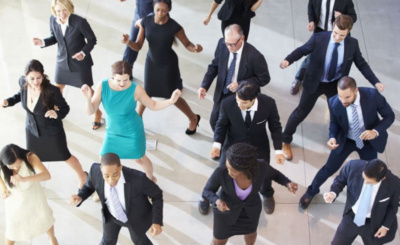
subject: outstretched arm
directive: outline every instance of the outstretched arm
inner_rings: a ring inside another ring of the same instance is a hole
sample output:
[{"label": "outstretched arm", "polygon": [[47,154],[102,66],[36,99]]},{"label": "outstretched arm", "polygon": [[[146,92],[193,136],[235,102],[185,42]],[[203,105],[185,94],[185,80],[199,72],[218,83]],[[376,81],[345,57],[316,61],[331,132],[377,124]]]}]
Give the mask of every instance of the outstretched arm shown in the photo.
[{"label": "outstretched arm", "polygon": [[185,48],[191,52],[200,53],[203,49],[201,45],[199,44],[194,45],[187,37],[185,33],[183,27],[176,35],[176,36],[185,47]]},{"label": "outstretched arm", "polygon": [[177,89],[173,92],[170,99],[162,101],[156,101],[150,98],[145,91],[140,85],[137,85],[134,95],[135,100],[140,102],[151,110],[158,111],[156,110],[161,110],[173,104],[177,101],[181,94],[181,90]]},{"label": "outstretched arm", "polygon": [[211,19],[211,17],[217,7],[218,7],[219,3],[216,3],[214,0],[211,6],[210,10],[207,16],[203,21],[204,26],[205,25],[209,25],[208,24]]}]

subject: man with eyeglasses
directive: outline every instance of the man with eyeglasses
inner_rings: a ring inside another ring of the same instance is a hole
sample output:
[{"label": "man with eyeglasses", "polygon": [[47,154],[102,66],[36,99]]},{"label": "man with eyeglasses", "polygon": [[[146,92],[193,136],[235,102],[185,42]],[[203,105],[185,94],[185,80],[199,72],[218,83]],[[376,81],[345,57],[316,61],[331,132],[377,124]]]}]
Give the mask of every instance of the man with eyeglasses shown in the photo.
[{"label": "man with eyeglasses", "polygon": [[210,118],[210,124],[214,132],[216,122],[218,118],[221,101],[227,97],[234,94],[239,84],[245,80],[256,84],[260,87],[264,86],[269,83],[270,79],[267,63],[263,55],[254,47],[245,41],[242,29],[238,24],[229,25],[225,30],[225,37],[220,39],[215,52],[215,56],[208,68],[200,87],[198,90],[198,99],[204,99],[215,77],[217,77],[217,83],[216,85],[213,99],[214,103]]}]

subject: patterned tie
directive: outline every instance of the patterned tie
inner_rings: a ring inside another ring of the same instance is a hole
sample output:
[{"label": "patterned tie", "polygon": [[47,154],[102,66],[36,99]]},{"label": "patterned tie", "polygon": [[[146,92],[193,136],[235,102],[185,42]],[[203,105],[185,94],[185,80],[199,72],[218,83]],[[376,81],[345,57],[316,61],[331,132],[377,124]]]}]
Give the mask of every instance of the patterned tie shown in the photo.
[{"label": "patterned tie", "polygon": [[330,13],[330,0],[327,0],[326,5],[326,13],[325,18],[324,31],[328,31],[328,24],[330,17],[329,19],[330,15],[329,17]]},{"label": "patterned tie", "polygon": [[232,79],[235,69],[236,61],[236,57],[237,53],[233,53],[233,58],[230,64],[229,69],[227,74],[227,78],[225,84],[225,86],[223,90],[223,93],[226,94],[229,92],[227,88],[227,86],[231,83]]},{"label": "patterned tie", "polygon": [[119,200],[117,191],[116,191],[115,187],[111,187],[110,190],[110,213],[118,220],[124,223],[126,223],[128,219],[125,213]]},{"label": "patterned tie", "polygon": [[358,226],[363,226],[365,223],[366,218],[367,214],[370,204],[372,192],[372,185],[370,184],[366,184],[362,193],[360,197],[360,200],[358,208],[354,218],[354,223]]},{"label": "patterned tie", "polygon": [[332,52],[330,67],[329,67],[327,79],[330,81],[334,79],[336,75],[337,66],[338,62],[338,50],[337,50],[340,43],[335,43],[335,46]]},{"label": "patterned tie", "polygon": [[364,145],[363,141],[361,140],[360,136],[362,132],[362,130],[360,127],[359,120],[357,112],[357,105],[353,104],[349,105],[352,107],[352,114],[353,130],[356,144],[357,148],[362,149]]},{"label": "patterned tie", "polygon": [[248,110],[247,109],[245,119],[245,123],[247,126],[249,128],[251,124],[251,117],[250,112],[252,111]]}]

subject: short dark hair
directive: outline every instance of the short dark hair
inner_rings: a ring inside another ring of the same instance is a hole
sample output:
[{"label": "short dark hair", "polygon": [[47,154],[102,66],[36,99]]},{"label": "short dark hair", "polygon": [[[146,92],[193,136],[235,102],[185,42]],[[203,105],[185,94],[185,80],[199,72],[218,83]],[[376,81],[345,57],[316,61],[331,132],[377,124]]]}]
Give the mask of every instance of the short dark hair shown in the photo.
[{"label": "short dark hair", "polygon": [[124,61],[116,61],[112,66],[112,74],[113,74],[123,75],[128,74],[130,77],[132,73],[132,69],[131,66],[128,62]]},{"label": "short dark hair", "polygon": [[379,159],[374,159],[367,162],[364,168],[364,173],[368,178],[372,178],[376,180],[378,182],[382,180],[386,175],[387,171],[387,167],[385,163]]},{"label": "short dark hair", "polygon": [[348,30],[350,32],[352,28],[354,22],[351,16],[342,14],[335,18],[335,20],[333,24],[339,28],[341,30]]},{"label": "short dark hair", "polygon": [[357,87],[356,81],[351,77],[349,76],[343,76],[338,82],[337,87],[341,90],[345,90],[349,88],[352,90],[350,91],[355,91],[355,90]]},{"label": "short dark hair", "polygon": [[256,84],[252,82],[246,81],[244,81],[240,83],[236,91],[238,97],[242,100],[254,100],[257,96],[259,92],[259,86]]},{"label": "short dark hair", "polygon": [[242,172],[246,175],[249,180],[254,181],[258,174],[259,169],[259,165],[257,159],[257,155],[256,148],[246,143],[236,143],[229,147],[227,151],[226,156],[227,160],[232,167],[236,170]]},{"label": "short dark hair", "polygon": [[101,166],[108,166],[115,165],[119,167],[121,166],[121,164],[120,159],[118,155],[114,153],[107,153],[102,156],[101,157]]},{"label": "short dark hair", "polygon": [[163,2],[161,3],[165,3],[169,8],[169,11],[171,11],[172,7],[172,1],[170,0],[153,0],[153,7],[157,4]]}]

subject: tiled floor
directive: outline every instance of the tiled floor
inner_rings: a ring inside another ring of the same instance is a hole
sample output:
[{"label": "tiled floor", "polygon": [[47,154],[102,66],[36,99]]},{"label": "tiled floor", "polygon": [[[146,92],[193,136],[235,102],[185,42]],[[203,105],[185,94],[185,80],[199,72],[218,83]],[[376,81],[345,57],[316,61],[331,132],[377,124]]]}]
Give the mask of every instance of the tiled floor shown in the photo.
[{"label": "tiled floor", "polygon": [[[204,51],[199,54],[188,53],[180,43],[175,49],[179,56],[181,72],[185,87],[183,95],[195,112],[203,116],[197,133],[190,137],[183,133],[189,122],[174,106],[158,112],[145,111],[144,118],[147,138],[158,140],[158,151],[149,151],[148,155],[153,161],[158,183],[165,193],[164,232],[151,240],[156,244],[209,244],[212,237],[212,215],[202,216],[197,212],[197,201],[207,179],[217,164],[208,157],[212,139],[212,132],[208,122],[212,101],[212,88],[205,101],[198,101],[196,92],[214,52],[217,41],[220,37],[220,25],[215,13],[208,27],[202,26],[202,21],[209,9],[212,0],[174,0],[171,16],[183,26],[190,40],[203,45]],[[325,205],[320,195],[316,197],[308,211],[300,213],[297,207],[298,200],[312,180],[316,172],[326,161],[329,151],[325,145],[328,138],[328,111],[325,98],[321,98],[312,112],[298,129],[294,139],[294,159],[281,166],[273,165],[301,186],[295,198],[282,187],[276,185],[276,212],[272,215],[261,214],[257,244],[306,245],[320,245],[329,244],[340,221],[345,199],[345,192],[335,204]],[[377,1],[373,0],[353,0],[358,14],[358,20],[351,34],[359,40],[362,52],[376,74],[387,87],[383,94],[392,106],[397,118],[389,131],[389,140],[385,153],[380,156],[396,174],[400,176],[400,166],[397,160],[400,137],[399,111],[397,94],[400,89],[399,81],[400,31],[400,2],[396,0]],[[267,59],[272,80],[262,91],[271,96],[277,101],[283,125],[298,102],[300,96],[291,96],[288,92],[299,62],[284,70],[279,69],[278,64],[286,55],[309,38],[310,34],[306,29],[307,21],[307,0],[264,0],[252,23],[248,41],[260,50]],[[56,47],[41,49],[33,46],[31,39],[36,36],[45,38],[49,33],[50,0],[0,0],[0,98],[5,98],[18,91],[18,78],[22,74],[27,61],[34,58],[42,61],[49,76],[53,81],[55,65]],[[65,245],[98,244],[102,235],[100,205],[88,199],[79,209],[68,205],[69,196],[77,191],[77,180],[71,169],[62,162],[46,163],[52,175],[52,179],[44,183],[45,190],[56,219],[55,230],[60,243]],[[110,75],[110,65],[121,58],[124,48],[120,41],[121,35],[129,31],[135,3],[129,0],[124,3],[114,0],[75,0],[76,13],[87,18],[99,40],[92,53],[95,64],[93,70],[96,83]],[[97,160],[104,132],[104,127],[97,131],[90,130],[91,117],[85,114],[83,97],[78,89],[67,88],[64,95],[72,108],[64,123],[71,152],[78,157],[85,169]],[[19,105],[12,108],[0,109],[0,146],[13,142],[25,146],[24,124],[26,115]],[[135,65],[134,76],[140,84],[143,78],[143,68],[147,46],[146,44]],[[4,202],[0,200],[0,237],[4,236]],[[370,86],[354,66],[351,73],[362,86]],[[127,230],[122,230],[118,244],[131,244]],[[48,244],[44,235],[28,243],[16,244]],[[239,236],[231,238],[229,244],[243,244],[243,238]],[[322,192],[327,191],[334,178],[330,178],[322,188]],[[138,167],[131,161],[126,161],[126,166]],[[391,244],[400,244],[399,234]],[[354,244],[363,244],[359,238]]]}]

